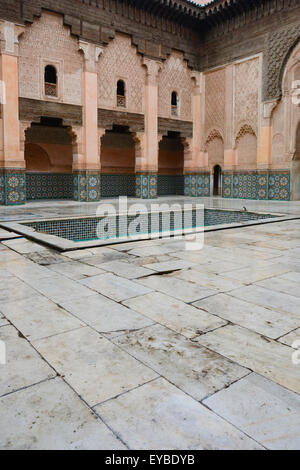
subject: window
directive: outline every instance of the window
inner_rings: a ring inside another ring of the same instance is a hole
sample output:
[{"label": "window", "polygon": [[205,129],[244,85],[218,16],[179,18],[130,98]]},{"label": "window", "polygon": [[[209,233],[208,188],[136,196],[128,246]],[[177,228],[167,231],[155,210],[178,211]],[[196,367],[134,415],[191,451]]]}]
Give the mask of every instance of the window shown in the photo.
[{"label": "window", "polygon": [[45,68],[44,80],[45,82],[45,95],[51,97],[57,97],[57,72],[54,66],[48,65]]},{"label": "window", "polygon": [[123,80],[119,80],[117,83],[117,106],[120,107],[126,107],[126,103],[125,88],[125,83]]},{"label": "window", "polygon": [[174,91],[173,90],[171,97],[171,112],[172,116],[178,116],[178,96],[176,92]]}]

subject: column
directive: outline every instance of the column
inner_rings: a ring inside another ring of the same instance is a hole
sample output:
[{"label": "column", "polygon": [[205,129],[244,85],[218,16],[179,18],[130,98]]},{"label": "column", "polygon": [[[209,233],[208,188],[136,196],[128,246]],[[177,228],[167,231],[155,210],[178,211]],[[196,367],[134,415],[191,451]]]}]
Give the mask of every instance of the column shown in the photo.
[{"label": "column", "polygon": [[83,41],[79,41],[79,50],[83,51],[84,61],[84,65],[82,75],[82,96],[83,122],[81,140],[80,144],[81,150],[78,154],[73,166],[74,180],[74,198],[79,201],[84,202],[92,202],[99,201],[101,197],[100,157],[99,150],[98,121],[98,97],[97,74],[97,65],[99,57],[103,50],[102,48],[94,44]]},{"label": "column", "polygon": [[259,134],[259,142],[257,156],[257,164],[259,169],[268,169],[271,162],[271,156],[272,136],[271,119],[272,113],[278,102],[277,100],[273,100],[266,103],[262,103],[261,107],[262,113],[260,129]]},{"label": "column", "polygon": [[141,148],[144,154],[139,156],[136,169],[136,196],[144,199],[157,197],[157,183],[158,161],[158,76],[161,66],[161,62],[160,61],[148,58],[144,58],[144,64],[146,68],[145,99],[145,131],[144,138],[141,139]]},{"label": "column", "polygon": [[20,138],[18,78],[18,39],[25,29],[12,23],[4,21],[0,25],[1,40],[0,45],[0,50],[1,108],[1,133],[2,141],[1,146],[0,169],[0,204],[13,205],[24,204],[26,199],[26,191],[25,168],[24,152],[20,148]]}]

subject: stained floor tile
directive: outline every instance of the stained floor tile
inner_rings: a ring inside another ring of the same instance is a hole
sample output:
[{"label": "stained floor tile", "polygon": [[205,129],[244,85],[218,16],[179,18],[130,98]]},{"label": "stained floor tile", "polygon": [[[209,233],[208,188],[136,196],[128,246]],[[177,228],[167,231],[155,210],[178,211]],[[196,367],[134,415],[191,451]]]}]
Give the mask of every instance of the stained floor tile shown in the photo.
[{"label": "stained floor tile", "polygon": [[251,374],[232,385],[228,388],[217,393],[204,401],[205,405],[249,436],[264,445],[266,448],[276,450],[299,450],[300,446],[300,396],[256,374]]},{"label": "stained floor tile", "polygon": [[300,377],[298,368],[293,364],[292,359],[293,349],[277,342],[265,338],[251,331],[235,325],[229,325],[224,327],[203,335],[198,338],[199,343],[206,347],[271,380],[276,383],[285,387],[297,393],[300,393]]},{"label": "stained floor tile", "polygon": [[133,358],[93,330],[87,327],[33,342],[34,346],[45,359],[59,372],[78,394],[91,406],[95,405],[136,387],[157,377],[156,373]]},{"label": "stained floor tile", "polygon": [[17,390],[34,384],[55,376],[56,374],[54,370],[50,368],[48,364],[43,360],[29,343],[27,340],[19,336],[17,331],[12,325],[0,327],[0,340],[3,341],[6,347],[6,365],[0,364],[0,396],[13,392]]},{"label": "stained floor tile", "polygon": [[231,383],[248,374],[248,370],[217,354],[183,337],[160,325],[155,325],[140,331],[121,336],[113,341],[133,356],[156,371],[161,375],[194,398],[199,401],[211,394],[227,386]]},{"label": "stained floor tile", "polygon": [[0,449],[5,450],[99,450],[118,450],[127,449],[105,425],[101,420],[96,418],[78,397],[60,378],[54,379],[14,393],[0,399]]},{"label": "stained floor tile", "polygon": [[132,281],[115,275],[110,273],[101,275],[92,277],[81,281],[82,284],[97,292],[110,298],[118,302],[134,297],[146,294],[152,290]]},{"label": "stained floor tile", "polygon": [[153,324],[152,320],[100,294],[96,294],[85,298],[65,301],[60,304],[63,308],[70,312],[105,336],[113,337],[118,336],[132,330],[137,330]]},{"label": "stained floor tile", "polygon": [[128,307],[150,318],[154,321],[159,323],[188,338],[192,338],[204,332],[217,328],[226,324],[226,321],[208,313],[203,312],[192,306],[188,305],[181,301],[161,293],[154,292],[149,294],[134,298],[123,302]]},{"label": "stained floor tile", "polygon": [[300,317],[287,313],[283,315],[282,313],[272,309],[263,307],[238,299],[226,294],[220,294],[195,302],[193,305],[200,309],[218,316],[226,320],[271,338],[275,339],[292,330],[300,326]]},{"label": "stained floor tile", "polygon": [[155,449],[174,450],[250,449],[260,449],[260,446],[244,434],[172,385],[163,379],[158,379],[139,388],[108,402],[96,407],[96,411],[114,431],[118,433],[130,448],[138,450],[151,450]]}]

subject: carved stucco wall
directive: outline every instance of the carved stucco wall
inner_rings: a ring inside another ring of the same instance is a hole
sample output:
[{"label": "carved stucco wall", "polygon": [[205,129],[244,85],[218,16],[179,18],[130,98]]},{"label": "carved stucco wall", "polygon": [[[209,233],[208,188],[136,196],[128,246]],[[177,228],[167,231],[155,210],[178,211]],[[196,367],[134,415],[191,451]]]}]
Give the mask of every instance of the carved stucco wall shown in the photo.
[{"label": "carved stucco wall", "polygon": [[131,43],[130,37],[123,35],[117,35],[105,49],[99,60],[98,67],[98,107],[108,109],[115,109],[117,104],[116,99],[117,80],[121,79],[125,81],[126,89],[126,111],[138,113],[143,113],[143,105],[145,78],[146,71],[142,64],[142,60],[141,56],[137,54],[136,49]]},{"label": "carved stucco wall", "polygon": [[259,58],[254,58],[254,59],[242,62],[235,65],[234,76],[235,76],[234,97],[234,134],[236,137],[242,126],[246,125],[251,126],[257,136],[258,130],[258,121],[259,99]]},{"label": "carved stucco wall", "polygon": [[178,52],[172,52],[168,59],[163,63],[162,68],[159,74],[159,88],[158,95],[159,97],[158,112],[159,117],[170,118],[175,116],[171,116],[171,97],[172,91],[176,91],[179,99],[179,109],[178,118],[182,120],[191,121],[192,119],[192,99],[193,83],[191,77],[191,73],[187,66],[186,62],[183,59],[183,55]]},{"label": "carved stucco wall", "polygon": [[41,18],[36,18],[32,24],[26,26],[24,34],[21,36],[19,50],[20,51],[19,70],[20,96],[33,99],[44,99],[44,68],[48,63],[54,65],[58,72],[58,79],[59,101],[70,104],[81,105],[82,56],[78,51],[78,40],[70,36],[69,28],[63,26],[63,17],[59,15],[47,12],[43,12]]},{"label": "carved stucco wall", "polygon": [[211,133],[216,129],[221,135],[224,140],[225,126],[225,68],[205,74],[205,124],[204,122],[205,143]]},{"label": "carved stucco wall", "polygon": [[300,37],[300,25],[298,21],[297,23],[288,25],[283,28],[268,34],[265,41],[266,43],[263,66],[263,101],[278,98],[280,97],[282,92],[281,85],[282,77],[286,61],[287,61],[289,52]]}]

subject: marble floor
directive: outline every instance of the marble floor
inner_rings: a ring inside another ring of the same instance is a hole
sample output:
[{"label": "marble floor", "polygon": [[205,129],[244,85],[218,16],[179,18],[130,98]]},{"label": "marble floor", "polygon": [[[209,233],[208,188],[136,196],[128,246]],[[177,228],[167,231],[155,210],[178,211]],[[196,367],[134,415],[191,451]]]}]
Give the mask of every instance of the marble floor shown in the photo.
[{"label": "marble floor", "polygon": [[[184,251],[184,240],[150,240],[60,253],[0,229],[0,346],[6,347],[6,364],[0,364],[0,449],[165,449],[169,450],[226,449],[300,449],[300,351],[300,254],[300,202],[244,201],[213,198],[198,200],[207,207],[257,210],[295,215],[298,219],[206,233],[203,250]],[[54,217],[95,214],[98,204],[81,204],[69,202],[28,203],[24,208],[1,208],[0,220],[16,220],[28,217]]]}]

